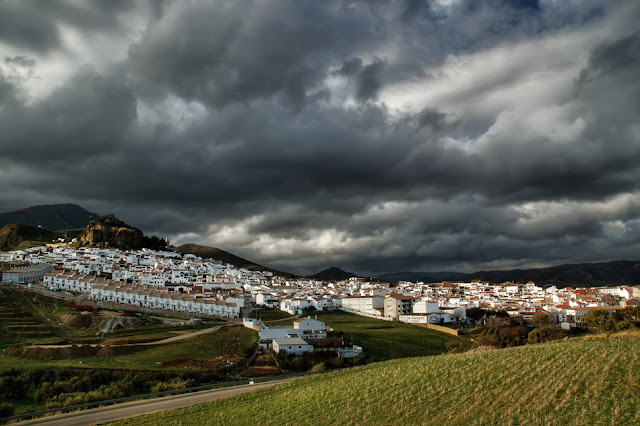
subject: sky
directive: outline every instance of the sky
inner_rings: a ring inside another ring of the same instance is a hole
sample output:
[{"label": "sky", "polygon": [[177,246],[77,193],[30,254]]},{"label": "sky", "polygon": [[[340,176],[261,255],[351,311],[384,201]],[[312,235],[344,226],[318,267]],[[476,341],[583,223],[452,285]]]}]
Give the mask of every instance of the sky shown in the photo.
[{"label": "sky", "polygon": [[308,1],[298,0],[228,1],[5,0],[0,2],[0,200],[4,208],[72,202],[99,214],[113,214],[151,235],[165,236],[175,245],[192,242],[218,247],[271,267],[306,275],[334,265],[359,274],[405,271],[471,271],[640,258],[640,3],[636,0],[369,0]]}]

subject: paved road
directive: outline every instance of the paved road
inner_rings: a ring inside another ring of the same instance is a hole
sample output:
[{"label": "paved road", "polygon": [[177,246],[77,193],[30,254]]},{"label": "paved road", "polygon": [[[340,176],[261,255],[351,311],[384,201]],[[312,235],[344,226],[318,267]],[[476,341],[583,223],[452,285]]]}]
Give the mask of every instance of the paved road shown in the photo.
[{"label": "paved road", "polygon": [[160,411],[175,409],[249,392],[270,387],[274,385],[291,381],[293,379],[284,379],[269,382],[238,386],[230,388],[211,390],[182,395],[172,396],[143,401],[139,401],[58,415],[20,422],[19,425],[35,425],[39,424],[51,426],[81,426],[105,423],[117,420]]}]

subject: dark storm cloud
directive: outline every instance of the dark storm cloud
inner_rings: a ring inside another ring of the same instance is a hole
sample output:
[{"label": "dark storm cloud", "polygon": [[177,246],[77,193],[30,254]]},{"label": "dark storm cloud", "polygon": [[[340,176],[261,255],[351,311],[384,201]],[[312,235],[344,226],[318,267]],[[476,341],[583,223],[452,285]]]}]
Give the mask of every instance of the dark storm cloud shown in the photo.
[{"label": "dark storm cloud", "polygon": [[587,84],[600,76],[625,74],[629,77],[636,76],[640,69],[640,31],[610,43],[603,44],[593,51],[589,59],[588,67],[581,72],[578,84],[581,85]]},{"label": "dark storm cloud", "polygon": [[5,42],[16,45],[16,46],[33,50],[40,52],[45,51],[57,46],[59,41],[59,35],[54,21],[44,14],[35,13],[30,5],[24,5],[28,2],[16,1],[0,2],[0,39]]},{"label": "dark storm cloud", "polygon": [[[281,2],[258,3],[155,2],[145,30],[130,47],[122,63],[78,69],[42,96],[29,98],[26,88],[42,62],[25,54],[5,58],[0,73],[0,188],[9,204],[41,204],[45,198],[78,203],[101,214],[114,213],[148,232],[167,236],[175,243],[194,241],[219,246],[265,264],[309,272],[336,263],[360,272],[413,269],[497,267],[572,260],[598,260],[634,252],[640,246],[640,146],[637,126],[638,106],[638,33],[622,30],[595,44],[579,66],[563,61],[565,51],[531,59],[520,50],[538,51],[539,45],[526,45],[552,27],[545,44],[562,43],[562,26],[569,25],[568,38],[583,21],[556,20],[543,2],[482,2],[471,8],[464,2],[445,7],[435,2]],[[51,3],[58,20],[98,28],[94,11],[104,11],[116,27],[128,4],[91,3],[80,16],[74,3]],[[416,82],[408,98],[445,90],[441,103],[422,102],[414,110],[393,99],[396,83]],[[466,54],[483,64],[471,82],[446,80],[438,87],[431,83],[466,71],[455,62]],[[539,93],[540,86],[529,85],[565,72],[576,86]],[[1,41],[17,44],[14,37],[0,32]],[[31,50],[55,48],[33,41]],[[549,61],[545,69],[535,61]]]},{"label": "dark storm cloud", "polygon": [[372,63],[364,67],[357,76],[356,92],[355,97],[358,102],[364,102],[377,99],[378,92],[381,87],[380,76],[379,76],[385,64],[380,60],[377,57]]},{"label": "dark storm cloud", "polygon": [[[315,2],[300,3],[292,1],[281,1],[267,4],[253,3],[226,4],[222,6],[201,2],[188,5],[173,2],[171,13],[149,29],[143,40],[130,50],[130,62],[133,74],[149,91],[164,90],[186,99],[202,101],[220,107],[236,102],[246,102],[256,98],[267,98],[276,94],[297,106],[303,105],[307,92],[313,93],[324,76],[333,49],[342,44],[347,49],[354,38],[365,37],[371,33],[368,23],[359,21],[348,15],[339,13],[334,9]],[[166,37],[176,33],[178,37]]]},{"label": "dark storm cloud", "polygon": [[65,1],[9,0],[0,3],[0,40],[20,48],[39,53],[46,53],[62,45],[60,25],[67,25],[80,30],[95,32],[121,29],[119,15],[131,11],[134,6],[132,2],[119,0]]},{"label": "dark storm cloud", "polygon": [[81,70],[53,92],[45,99],[33,106],[27,106],[14,96],[5,99],[0,117],[0,127],[4,128],[3,154],[15,161],[24,162],[67,162],[86,161],[117,149],[129,126],[136,119],[136,101],[131,91],[121,84],[123,80],[117,75],[107,75],[99,74],[88,68]]}]

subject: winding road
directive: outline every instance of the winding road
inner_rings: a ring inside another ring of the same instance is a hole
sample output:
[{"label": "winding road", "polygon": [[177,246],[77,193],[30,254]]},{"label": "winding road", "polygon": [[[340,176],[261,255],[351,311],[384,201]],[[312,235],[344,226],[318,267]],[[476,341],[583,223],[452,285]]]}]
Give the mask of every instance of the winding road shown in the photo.
[{"label": "winding road", "polygon": [[[123,344],[109,345],[113,347],[136,346],[153,346],[164,345],[194,338],[206,334],[214,332],[224,327],[230,326],[232,324],[224,324],[197,331],[155,341]],[[26,347],[28,348],[68,348],[78,344],[48,345],[32,345]],[[94,347],[99,346],[104,346],[103,342],[96,344],[90,344],[88,345]]]}]

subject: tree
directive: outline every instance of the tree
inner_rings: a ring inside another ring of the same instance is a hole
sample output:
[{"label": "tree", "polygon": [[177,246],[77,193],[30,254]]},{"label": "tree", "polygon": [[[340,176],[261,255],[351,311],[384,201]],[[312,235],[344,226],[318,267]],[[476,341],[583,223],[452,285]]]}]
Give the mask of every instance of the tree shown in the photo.
[{"label": "tree", "polygon": [[584,317],[584,321],[588,326],[596,331],[596,333],[601,333],[613,331],[616,329],[616,324],[623,318],[618,312],[611,312],[601,309],[596,309],[588,312]]},{"label": "tree", "polygon": [[28,381],[23,377],[18,377],[8,376],[0,378],[0,393],[4,394],[5,397],[12,397],[20,399],[25,397],[29,387]]},{"label": "tree", "polygon": [[12,404],[8,403],[0,403],[0,418],[12,416],[14,413],[14,407]]}]

